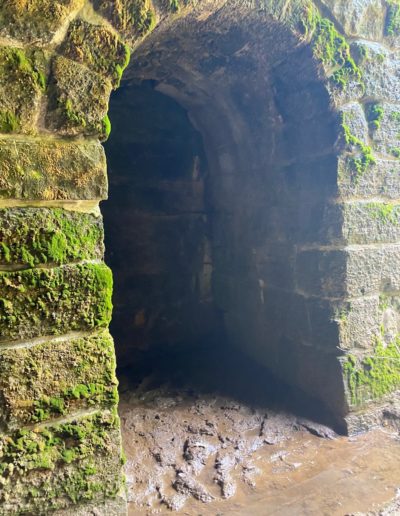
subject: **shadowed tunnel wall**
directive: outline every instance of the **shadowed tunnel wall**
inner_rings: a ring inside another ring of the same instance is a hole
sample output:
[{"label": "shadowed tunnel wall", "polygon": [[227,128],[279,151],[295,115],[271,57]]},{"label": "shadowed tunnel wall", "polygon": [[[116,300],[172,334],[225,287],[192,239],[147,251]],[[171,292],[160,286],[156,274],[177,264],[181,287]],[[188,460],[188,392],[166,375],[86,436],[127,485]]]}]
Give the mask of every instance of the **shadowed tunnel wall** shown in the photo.
[{"label": "shadowed tunnel wall", "polygon": [[[27,4],[10,0],[0,6],[0,386],[0,476],[0,513],[125,514],[114,344],[107,329],[111,319],[112,274],[104,262],[104,230],[98,203],[107,198],[106,158],[101,143],[111,132],[107,115],[110,92],[118,87],[132,49],[134,54],[120,93],[130,107],[135,101],[133,93],[144,80],[185,118],[191,142],[185,187],[201,205],[201,229],[185,225],[167,239],[196,242],[193,248],[182,246],[184,291],[189,294],[189,318],[200,308],[208,311],[207,321],[221,321],[232,344],[238,346],[285,379],[323,401],[350,432],[379,422],[383,408],[395,398],[399,384],[399,180],[399,6],[383,0],[344,1],[340,0],[216,1],[182,4],[133,0],[39,0]],[[138,255],[131,258],[142,276],[152,261]],[[147,323],[147,312],[134,307],[133,324]],[[165,183],[154,181],[165,201]],[[118,144],[111,140],[109,152],[118,154]],[[107,210],[123,210],[111,201]],[[180,333],[172,325],[171,342]],[[146,200],[140,193],[132,204]],[[152,345],[154,333],[150,337],[142,346]],[[132,128],[141,129],[133,116]]]}]

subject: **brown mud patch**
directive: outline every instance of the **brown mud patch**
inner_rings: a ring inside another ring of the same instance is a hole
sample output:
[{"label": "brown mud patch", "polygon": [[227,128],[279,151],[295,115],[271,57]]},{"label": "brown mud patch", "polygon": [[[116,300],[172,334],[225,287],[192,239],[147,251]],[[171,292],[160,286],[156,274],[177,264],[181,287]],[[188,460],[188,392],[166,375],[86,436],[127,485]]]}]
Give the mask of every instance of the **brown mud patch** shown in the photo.
[{"label": "brown mud patch", "polygon": [[400,505],[395,501],[400,484],[400,441],[398,431],[390,426],[351,438],[337,436],[326,427],[296,416],[270,409],[256,408],[222,395],[199,395],[188,389],[153,386],[145,380],[135,391],[122,389],[120,408],[124,446],[127,457],[126,469],[128,489],[129,515],[176,514],[203,516],[212,515],[342,516],[359,513],[400,515]]}]

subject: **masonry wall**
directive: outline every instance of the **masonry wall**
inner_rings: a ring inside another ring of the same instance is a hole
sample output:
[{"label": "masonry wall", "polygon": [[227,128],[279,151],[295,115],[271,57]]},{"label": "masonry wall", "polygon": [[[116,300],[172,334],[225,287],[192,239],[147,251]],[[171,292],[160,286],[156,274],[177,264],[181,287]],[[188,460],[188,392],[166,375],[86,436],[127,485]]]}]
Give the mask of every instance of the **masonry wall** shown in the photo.
[{"label": "masonry wall", "polygon": [[[40,0],[30,3],[14,0],[2,3],[0,15],[0,343],[0,431],[0,514],[85,513],[96,506],[102,515],[125,513],[113,342],[107,329],[111,318],[112,273],[103,263],[103,225],[97,204],[107,196],[106,160],[101,142],[109,136],[108,100],[129,61],[130,47],[141,53],[141,40],[159,24],[153,38],[182,24],[195,24],[201,35],[201,21],[221,7],[220,2],[204,2],[196,6],[127,1]],[[379,419],[378,399],[390,400],[399,385],[399,267],[398,262],[400,109],[398,84],[399,4],[375,0],[352,2],[322,0],[319,13],[311,1],[253,3],[246,6],[231,1],[224,4],[225,27],[242,23],[249,35],[253,22],[274,28],[273,39],[282,33],[281,57],[293,50],[287,43],[303,45],[320,74],[316,86],[324,90],[335,124],[333,141],[328,150],[303,159],[302,148],[312,149],[319,131],[302,133],[298,106],[316,108],[307,70],[296,78],[306,87],[285,92],[282,111],[288,133],[282,139],[287,159],[275,173],[281,187],[276,221],[287,220],[283,209],[290,204],[297,225],[292,236],[286,223],[284,232],[296,277],[288,302],[284,293],[273,297],[266,322],[275,309],[280,335],[273,348],[275,363],[259,338],[252,353],[279,374],[326,401],[340,418],[347,417],[350,428],[361,427],[359,411],[367,425]],[[261,301],[244,318],[242,346],[248,331],[266,323],[255,319]],[[318,219],[318,239],[301,236],[313,219]],[[328,170],[328,195],[315,183],[315,171],[320,180]],[[279,87],[279,73],[288,82],[288,73],[276,63],[275,88]],[[259,282],[249,296],[262,301]],[[279,355],[290,356],[290,368],[284,369]],[[328,391],[320,396],[320,386],[330,378]],[[227,309],[227,328],[237,335]],[[215,274],[226,272],[222,256]],[[219,40],[217,27],[214,34],[205,33],[204,37]],[[287,307],[283,321],[279,303]],[[297,179],[305,196],[298,197]],[[218,167],[229,162],[226,156]]]}]

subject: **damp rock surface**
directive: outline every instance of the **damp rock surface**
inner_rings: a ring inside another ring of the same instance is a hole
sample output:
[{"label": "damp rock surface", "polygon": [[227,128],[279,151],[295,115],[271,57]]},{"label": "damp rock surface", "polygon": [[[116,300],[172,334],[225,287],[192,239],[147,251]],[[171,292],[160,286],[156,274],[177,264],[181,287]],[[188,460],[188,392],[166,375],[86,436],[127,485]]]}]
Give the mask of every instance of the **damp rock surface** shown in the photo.
[{"label": "damp rock surface", "polygon": [[130,516],[173,513],[186,515],[247,514],[266,515],[328,515],[398,514],[397,492],[400,487],[400,472],[398,466],[400,455],[400,441],[397,427],[387,418],[385,427],[357,437],[340,437],[327,427],[309,420],[269,408],[254,408],[228,397],[216,394],[200,395],[189,389],[178,390],[167,386],[155,387],[148,378],[134,391],[122,391],[120,407],[124,446],[127,457],[126,468]]}]

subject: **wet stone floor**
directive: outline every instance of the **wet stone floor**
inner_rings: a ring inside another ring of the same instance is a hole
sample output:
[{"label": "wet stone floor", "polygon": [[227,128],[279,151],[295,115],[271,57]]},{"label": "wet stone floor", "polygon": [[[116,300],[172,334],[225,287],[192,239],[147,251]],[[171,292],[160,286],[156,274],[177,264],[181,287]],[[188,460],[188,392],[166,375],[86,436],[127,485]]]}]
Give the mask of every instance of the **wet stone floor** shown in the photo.
[{"label": "wet stone floor", "polygon": [[302,417],[278,410],[236,401],[232,396],[199,393],[189,388],[153,384],[147,377],[133,390],[122,381],[120,410],[125,451],[127,458],[126,470],[128,489],[129,515],[176,514],[199,516],[214,515],[340,516],[365,514],[400,515],[400,438],[398,429],[389,426],[352,438],[338,436],[329,428]]}]

